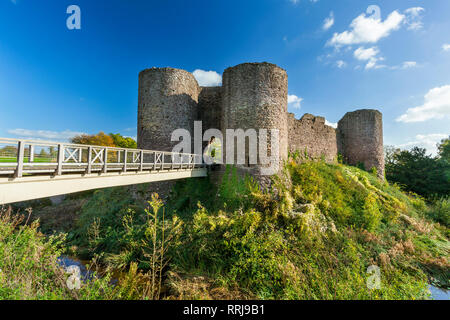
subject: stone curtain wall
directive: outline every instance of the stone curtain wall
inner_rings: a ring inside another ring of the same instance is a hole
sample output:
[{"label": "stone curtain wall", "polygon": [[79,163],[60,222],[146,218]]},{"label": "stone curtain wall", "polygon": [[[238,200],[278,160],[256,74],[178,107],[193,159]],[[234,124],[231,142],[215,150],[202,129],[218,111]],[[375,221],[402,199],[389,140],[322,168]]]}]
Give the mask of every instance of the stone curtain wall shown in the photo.
[{"label": "stone curtain wall", "polygon": [[382,113],[376,110],[365,109],[352,112],[348,112],[338,123],[338,150],[344,157],[345,161],[352,165],[364,164],[366,171],[376,167],[379,177],[384,177],[384,163],[383,140]]},{"label": "stone curtain wall", "polygon": [[[200,87],[192,74],[186,71],[172,68],[153,68],[142,71],[139,75],[138,126],[138,148],[169,151],[179,142],[170,142],[172,132],[179,128],[184,128],[191,132],[192,138],[194,121],[200,119],[203,123],[203,131],[212,128],[222,130],[225,139],[225,129],[270,129],[278,129],[280,133],[280,152],[281,160],[286,159],[288,151],[298,151],[302,154],[306,151],[310,158],[323,158],[329,162],[335,161],[339,151],[347,162],[353,165],[364,164],[366,169],[376,168],[381,178],[384,173],[382,114],[376,110],[360,110],[348,113],[339,121],[337,130],[325,124],[325,118],[306,114],[299,120],[295,119],[293,114],[287,114],[288,81],[286,71],[273,64],[267,63],[245,63],[224,70],[222,87]],[[248,173],[256,177],[260,174],[262,165],[238,165],[238,172]],[[223,149],[224,161],[226,155]]]},{"label": "stone curtain wall", "polygon": [[209,129],[216,129],[221,130],[222,96],[222,87],[201,87],[201,90],[198,101],[198,114],[197,119],[202,121],[203,132]]},{"label": "stone curtain wall", "polygon": [[320,159],[323,157],[325,161],[330,162],[335,161],[338,153],[336,131],[335,129],[325,124],[325,118],[321,117],[317,117],[310,114],[306,114],[299,120],[294,118],[294,114],[290,113],[288,115],[289,133],[289,150],[292,152],[299,151],[302,157],[306,153],[309,158],[316,159]]}]

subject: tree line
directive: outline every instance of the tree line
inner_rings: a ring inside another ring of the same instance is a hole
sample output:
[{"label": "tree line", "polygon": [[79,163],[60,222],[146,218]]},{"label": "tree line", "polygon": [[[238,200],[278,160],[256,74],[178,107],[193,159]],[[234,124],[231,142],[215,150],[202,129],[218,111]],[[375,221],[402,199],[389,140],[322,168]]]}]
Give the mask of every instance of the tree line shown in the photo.
[{"label": "tree line", "polygon": [[391,146],[385,147],[385,167],[386,177],[389,182],[398,184],[406,191],[413,192],[422,196],[427,199],[431,200],[442,197],[446,197],[450,195],[450,137],[438,142],[438,154],[435,156],[428,154],[425,148],[414,147],[412,150],[404,150]]}]

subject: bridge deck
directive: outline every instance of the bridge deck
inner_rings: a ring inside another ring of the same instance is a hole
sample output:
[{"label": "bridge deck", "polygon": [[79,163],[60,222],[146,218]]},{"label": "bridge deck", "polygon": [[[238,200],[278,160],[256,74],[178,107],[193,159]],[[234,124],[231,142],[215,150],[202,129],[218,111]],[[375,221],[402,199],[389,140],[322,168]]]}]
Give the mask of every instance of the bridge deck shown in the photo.
[{"label": "bridge deck", "polygon": [[9,139],[0,138],[0,204],[10,203],[88,190],[109,187],[196,177],[203,177],[207,174],[200,155],[147,150],[80,145],[52,142]]}]

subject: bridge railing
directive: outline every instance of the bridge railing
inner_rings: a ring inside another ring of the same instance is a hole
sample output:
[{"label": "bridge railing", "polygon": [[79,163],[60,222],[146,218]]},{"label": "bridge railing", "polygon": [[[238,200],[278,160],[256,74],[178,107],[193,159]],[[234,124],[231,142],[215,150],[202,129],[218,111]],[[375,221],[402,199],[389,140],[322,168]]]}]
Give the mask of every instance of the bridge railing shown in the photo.
[{"label": "bridge railing", "polygon": [[0,175],[6,175],[19,178],[25,175],[36,174],[47,174],[60,175],[70,173],[99,173],[135,171],[133,172],[171,170],[191,170],[195,168],[204,166],[201,155],[137,149],[85,145],[44,141],[40,141],[4,138],[0,138]]}]

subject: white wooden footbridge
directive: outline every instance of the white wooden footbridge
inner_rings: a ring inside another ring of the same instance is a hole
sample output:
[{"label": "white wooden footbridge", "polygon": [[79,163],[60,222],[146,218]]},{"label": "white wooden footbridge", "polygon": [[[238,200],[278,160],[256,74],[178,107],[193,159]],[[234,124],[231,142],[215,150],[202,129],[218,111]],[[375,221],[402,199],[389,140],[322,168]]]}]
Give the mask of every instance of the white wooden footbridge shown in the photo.
[{"label": "white wooden footbridge", "polygon": [[187,178],[198,177],[205,177],[207,172],[200,155],[136,149],[71,144],[65,143],[0,138],[0,205],[10,203],[59,195],[94,189]]}]

